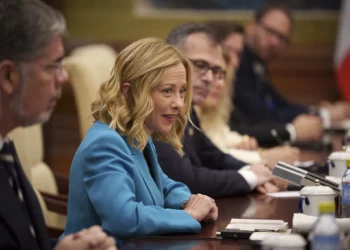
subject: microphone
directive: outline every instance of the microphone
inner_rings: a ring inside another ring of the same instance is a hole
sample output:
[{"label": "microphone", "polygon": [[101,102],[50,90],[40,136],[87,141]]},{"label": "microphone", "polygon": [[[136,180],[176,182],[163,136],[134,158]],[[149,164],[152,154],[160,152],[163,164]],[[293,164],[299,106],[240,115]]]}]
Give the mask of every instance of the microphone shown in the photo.
[{"label": "microphone", "polygon": [[279,161],[273,170],[272,173],[276,176],[287,181],[295,184],[299,186],[311,186],[319,184],[325,186],[327,186],[331,188],[338,194],[340,193],[338,184],[323,178],[320,176],[309,172],[305,170],[286,163],[284,162]]}]

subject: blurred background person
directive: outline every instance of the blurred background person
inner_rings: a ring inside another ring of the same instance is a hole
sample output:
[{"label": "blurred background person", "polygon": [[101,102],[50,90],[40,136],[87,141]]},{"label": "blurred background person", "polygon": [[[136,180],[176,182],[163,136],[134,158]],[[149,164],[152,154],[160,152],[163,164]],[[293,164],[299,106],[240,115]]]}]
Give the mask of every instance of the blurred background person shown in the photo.
[{"label": "blurred background person", "polygon": [[[235,96],[233,85],[230,89],[231,102],[231,106],[227,105],[227,114],[225,111],[225,121],[226,119],[232,130],[240,133],[245,136],[235,138],[240,138],[240,143],[235,145],[236,148],[250,150],[258,149],[259,145],[262,146],[268,147],[280,145],[291,140],[291,136],[285,124],[277,121],[259,121],[244,114],[238,108],[234,106],[234,100]],[[226,50],[230,57],[231,64],[229,68],[233,69],[233,76],[235,76],[240,64],[240,62],[244,46],[244,29],[242,25],[236,22],[228,21],[210,21],[205,23],[214,30],[218,39],[225,50]],[[234,77],[231,77],[232,81],[234,81]],[[275,134],[271,132],[275,130]]]},{"label": "blurred background person", "polygon": [[235,95],[234,100],[235,106],[240,111],[246,115],[257,121],[274,121],[284,123],[286,129],[289,133],[291,141],[304,142],[316,141],[321,139],[323,128],[328,128],[332,122],[342,120],[348,117],[348,104],[329,105],[328,107],[319,109],[300,105],[287,101],[273,86],[269,79],[266,63],[271,59],[279,55],[289,45],[294,22],[294,20],[290,9],[283,5],[274,3],[263,5],[255,14],[255,19],[248,24],[246,36],[246,45],[242,54],[241,63],[236,75],[235,82]]},{"label": "blurred background person", "polygon": [[92,224],[98,224],[112,236],[117,239],[120,246],[127,239],[139,236],[160,235],[172,233],[199,233],[201,228],[200,222],[217,220],[218,212],[214,200],[204,195],[192,195],[186,186],[167,177],[159,166],[152,138],[158,139],[169,143],[180,157],[183,153],[181,142],[187,120],[190,113],[192,96],[192,84],[189,62],[176,49],[159,39],[150,38],[136,41],[123,50],[117,57],[110,79],[100,86],[99,99],[92,104],[92,112],[96,121],[86,135],[76,153],[71,166],[69,192],[67,221],[65,231],[65,235]]},{"label": "blurred background person", "polygon": [[[251,119],[246,119],[233,104],[234,95],[233,90],[234,89],[233,84],[235,73],[240,64],[240,59],[244,44],[244,29],[242,25],[236,22],[228,21],[211,21],[206,23],[211,28],[215,31],[217,37],[224,49],[229,58],[226,57],[225,63],[227,72],[226,83],[222,81],[216,81],[215,87],[212,88],[205,105],[209,110],[216,106],[219,111],[217,114],[215,111],[209,113],[221,116],[221,120],[217,123],[225,122],[223,123],[234,125],[234,129],[240,131],[245,132],[253,136],[258,136],[255,143],[257,149],[259,144],[267,146],[275,145],[281,143],[271,134],[271,130],[274,130],[284,134],[288,133],[283,124],[274,122],[252,122]],[[244,145],[251,145],[250,141],[256,137],[250,137],[248,141],[245,136],[233,131],[230,134],[230,149],[234,143],[234,148],[247,149],[253,149],[250,147]],[[263,158],[267,159],[267,162],[272,162],[268,160],[272,158],[276,159],[283,154],[284,151],[290,156],[295,159],[299,158],[297,155],[295,149],[293,154],[289,154],[285,151],[286,147],[279,147],[269,153],[265,151],[259,152],[264,154]],[[210,123],[211,119],[207,118],[205,122]],[[258,157],[251,157],[251,159],[258,159]],[[275,153],[277,157],[272,157]],[[223,91],[219,89],[224,88]],[[207,127],[204,123],[203,125]]]}]

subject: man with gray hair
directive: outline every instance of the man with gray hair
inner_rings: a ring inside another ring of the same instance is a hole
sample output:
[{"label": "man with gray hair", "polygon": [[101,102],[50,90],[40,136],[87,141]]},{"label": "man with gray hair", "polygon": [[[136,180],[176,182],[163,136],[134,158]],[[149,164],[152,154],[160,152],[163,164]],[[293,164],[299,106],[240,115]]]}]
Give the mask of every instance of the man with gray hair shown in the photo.
[{"label": "man with gray hair", "polygon": [[[67,78],[67,74],[62,68],[61,61],[64,55],[63,38],[66,31],[66,24],[63,16],[57,11],[38,0],[0,0],[0,249],[16,249],[47,250],[52,248],[51,242],[49,241],[47,231],[37,198],[21,167],[13,143],[5,137],[13,129],[20,126],[27,126],[47,121],[60,96],[62,85]],[[82,249],[116,249],[114,239],[106,235],[98,225],[62,238],[57,245],[55,250]]]},{"label": "man with gray hair", "polygon": [[[257,164],[250,166],[245,166],[246,164],[221,151],[199,130],[200,126],[199,121],[193,109],[191,119],[193,123],[189,123],[186,128],[183,145],[184,157],[180,157],[170,145],[163,143],[155,142],[160,165],[165,173],[172,179],[185,183],[193,193],[201,193],[214,197],[247,194],[256,188],[261,192],[272,190],[276,191],[276,187],[268,182],[272,177],[271,171],[261,164]],[[167,42],[177,47],[192,62],[194,69],[192,76],[193,88],[193,99],[192,104],[200,106],[204,101],[208,95],[210,86],[218,79],[225,77],[226,71],[219,65],[223,54],[222,48],[213,31],[205,25],[196,23],[189,23],[178,26],[168,35]]]}]

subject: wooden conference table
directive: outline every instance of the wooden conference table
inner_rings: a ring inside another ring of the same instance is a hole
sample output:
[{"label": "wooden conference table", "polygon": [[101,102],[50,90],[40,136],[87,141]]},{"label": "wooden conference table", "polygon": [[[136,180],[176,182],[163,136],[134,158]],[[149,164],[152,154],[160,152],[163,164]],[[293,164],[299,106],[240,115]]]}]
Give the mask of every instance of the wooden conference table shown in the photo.
[{"label": "wooden conference table", "polygon": [[[133,249],[146,250],[161,250],[165,249],[174,250],[223,250],[228,249],[233,250],[244,249],[255,249],[248,240],[216,239],[216,233],[226,227],[232,218],[246,218],[269,219],[279,219],[288,222],[288,227],[292,229],[292,222],[293,214],[298,212],[298,202],[299,198],[275,198],[268,196],[254,194],[246,196],[219,198],[215,199],[219,210],[219,215],[218,219],[215,223],[203,225],[200,234],[193,235],[160,236],[150,237],[146,237],[131,239],[124,244],[121,250],[129,250]],[[301,150],[301,160],[314,160],[317,162],[325,162],[330,152],[323,151]],[[333,151],[337,151],[341,149],[341,135],[336,135],[332,137]],[[246,210],[254,203],[255,211],[251,214]]]}]

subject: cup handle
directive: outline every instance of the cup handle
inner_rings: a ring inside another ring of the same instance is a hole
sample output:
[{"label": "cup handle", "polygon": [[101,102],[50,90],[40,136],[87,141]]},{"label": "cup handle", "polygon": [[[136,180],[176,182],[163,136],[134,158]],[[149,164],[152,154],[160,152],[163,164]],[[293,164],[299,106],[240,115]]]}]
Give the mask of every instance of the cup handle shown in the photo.
[{"label": "cup handle", "polygon": [[305,203],[307,206],[310,205],[310,201],[309,201],[308,197],[305,197]]},{"label": "cup handle", "polygon": [[310,205],[310,201],[309,201],[308,197],[300,197],[299,202],[299,213],[303,213],[303,203],[305,199],[305,203],[307,206]]},{"label": "cup handle", "polygon": [[305,197],[300,197],[299,200],[299,213],[303,213],[303,204]]},{"label": "cup handle", "polygon": [[326,162],[326,167],[330,168],[329,167],[335,168],[335,165],[333,161],[329,160]]}]

